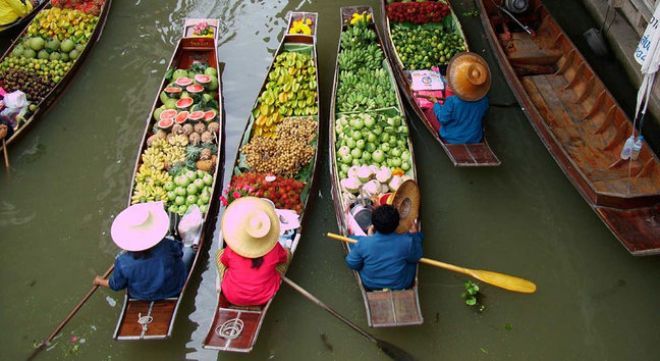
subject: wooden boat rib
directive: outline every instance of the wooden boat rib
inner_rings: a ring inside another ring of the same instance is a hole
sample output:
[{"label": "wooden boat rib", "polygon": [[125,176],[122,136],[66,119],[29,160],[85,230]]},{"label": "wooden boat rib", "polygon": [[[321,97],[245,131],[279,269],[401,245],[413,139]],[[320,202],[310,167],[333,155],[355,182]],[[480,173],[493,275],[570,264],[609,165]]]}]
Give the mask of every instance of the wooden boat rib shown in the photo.
[{"label": "wooden boat rib", "polygon": [[[387,0],[380,0],[380,10],[382,25],[384,32],[383,42],[396,80],[404,96],[418,118],[429,132],[442,147],[449,158],[456,167],[484,167],[499,166],[501,162],[490,147],[485,137],[483,142],[474,144],[450,144],[443,141],[438,134],[437,125],[437,120],[434,115],[428,114],[420,107],[413,92],[409,72],[405,68],[403,63],[392,40],[391,24],[388,18],[386,8]],[[454,32],[464,39],[465,37],[461,25],[452,8],[450,2],[445,2],[449,7],[450,11],[449,15]],[[465,48],[469,49],[467,42],[465,40]]]},{"label": "wooden boat rib", "polygon": [[563,171],[584,198],[628,251],[635,255],[660,254],[660,165],[657,157],[645,142],[637,160],[621,161],[619,156],[624,142],[632,131],[632,123],[582,55],[539,0],[530,1],[530,10],[518,18],[535,31],[530,36],[498,9],[492,1],[478,1],[481,18],[488,38],[508,82],[535,130]]},{"label": "wooden boat rib", "polygon": [[[42,113],[46,112],[51,105],[55,103],[64,92],[67,86],[74,77],[76,72],[82,65],[85,59],[89,54],[93,45],[100,40],[111,6],[112,0],[106,0],[95,29],[84,49],[69,70],[64,76],[37,105],[37,109],[21,124],[19,124],[12,136],[6,140],[7,147],[22,136],[30,126],[38,120]],[[5,59],[20,42],[22,37],[29,30],[27,25],[10,46],[0,58],[0,63]],[[46,1],[42,10],[50,8],[50,1]],[[0,148],[0,153],[2,152],[2,148]]]},{"label": "wooden boat rib", "polygon": [[0,33],[7,32],[14,29],[21,27],[28,23],[33,17],[47,5],[51,2],[48,0],[41,0],[38,5],[34,6],[32,10],[24,17],[18,19],[12,23],[6,25],[0,26]]},{"label": "wooden boat rib", "polygon": [[[355,276],[362,294],[367,315],[367,319],[369,327],[392,327],[414,325],[418,325],[423,323],[418,293],[418,270],[415,278],[414,285],[411,289],[399,290],[366,291],[362,284],[359,273],[354,271]],[[333,87],[333,93],[331,103],[329,129],[330,139],[329,149],[333,204],[335,209],[339,231],[343,236],[351,236],[347,212],[349,205],[344,202],[340,180],[336,149],[337,137],[335,129],[336,119],[341,113],[337,113],[336,101],[340,70],[337,56]],[[366,12],[373,17],[373,11],[371,7],[365,6],[347,6],[340,9],[341,19],[340,29],[345,32],[353,14]],[[396,94],[399,114],[405,118],[401,98],[390,68],[386,52],[383,65],[392,77],[392,87]],[[417,177],[411,138],[408,136],[408,147],[412,158],[412,165],[409,172],[414,180]],[[378,29],[372,21],[368,28],[375,30],[379,47],[383,48],[382,39]],[[344,244],[345,251],[349,252],[349,245]],[[341,42],[340,40],[337,55],[341,50]]]},{"label": "wooden boat rib", "polygon": [[[198,262],[207,235],[212,234],[216,218],[214,212],[218,189],[222,189],[223,174],[221,166],[224,162],[224,132],[225,116],[220,69],[219,68],[217,78],[218,82],[217,99],[219,107],[218,112],[220,127],[219,135],[217,139],[217,160],[213,173],[214,182],[212,194],[208,210],[204,216],[202,231],[198,240],[198,249],[183,287],[179,296],[157,301],[147,301],[132,299],[126,292],[120,315],[113,336],[114,340],[125,341],[166,339],[171,336],[179,307]],[[175,51],[170,61],[168,69],[184,68],[188,69],[194,61],[202,61],[218,69],[217,46],[217,39],[208,37],[184,37],[178,41]],[[147,138],[153,134],[154,121],[150,111],[145,128],[143,139],[138,153],[132,181],[131,195],[133,194],[136,183],[136,176],[142,163],[141,156],[147,148]],[[215,26],[216,36],[219,22],[217,19],[187,19],[184,28],[184,34],[189,27],[189,23],[204,21]],[[168,81],[164,78],[158,93],[167,86]],[[156,109],[160,102],[158,95],[151,110]],[[177,217],[170,213],[170,219],[176,221]],[[132,204],[130,196],[128,204]]]},{"label": "wooden boat rib", "polygon": [[[217,304],[212,321],[206,336],[203,341],[203,348],[223,351],[238,352],[250,352],[255,344],[268,310],[276,295],[264,305],[248,307],[239,306],[231,304],[223,294],[219,291]],[[317,34],[318,14],[311,12],[290,12],[288,21],[287,30],[277,50],[267,73],[269,76],[274,66],[276,57],[280,54],[287,51],[309,51],[315,64],[316,72],[315,77],[317,86],[316,91],[316,105],[318,112],[313,118],[319,122],[320,108],[318,85],[318,60],[316,44]],[[318,153],[319,126],[316,128],[316,151],[310,163],[301,172],[308,172],[309,176],[306,180],[301,196],[301,200],[303,208],[300,214],[300,222],[302,226],[305,215],[305,211],[312,189]],[[300,19],[310,19],[312,23],[310,26],[312,31],[311,35],[291,34],[287,33],[292,27],[293,22]],[[250,141],[255,123],[254,111],[252,112],[248,120],[239,149]],[[294,255],[300,240],[302,227],[298,227],[289,238],[291,242],[290,252]],[[239,151],[234,164],[233,174],[237,175],[246,170],[241,160],[242,156]],[[269,79],[267,75],[258,94],[263,92]],[[260,99],[256,99],[253,110],[256,110]],[[221,243],[223,238],[221,233],[220,237]]]}]

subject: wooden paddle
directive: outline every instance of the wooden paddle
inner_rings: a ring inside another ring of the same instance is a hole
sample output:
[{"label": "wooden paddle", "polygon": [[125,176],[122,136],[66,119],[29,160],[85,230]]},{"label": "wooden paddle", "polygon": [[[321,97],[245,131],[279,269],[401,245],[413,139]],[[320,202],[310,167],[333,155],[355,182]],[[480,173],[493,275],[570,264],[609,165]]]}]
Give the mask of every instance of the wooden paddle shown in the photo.
[{"label": "wooden paddle", "polygon": [[2,139],[3,153],[4,157],[4,161],[6,169],[9,170],[10,166],[10,164],[7,150],[6,143],[5,139]]},{"label": "wooden paddle", "polygon": [[[536,285],[532,282],[528,280],[514,276],[504,274],[485,270],[476,270],[457,266],[431,259],[425,258],[421,258],[418,262],[425,264],[468,275],[478,280],[510,291],[522,293],[534,293],[536,290]],[[327,233],[327,237],[337,240],[349,243],[357,243],[356,240],[333,233]]]},{"label": "wooden paddle", "polygon": [[[69,313],[65,319],[61,322],[58,325],[48,337],[41,342],[27,359],[28,361],[32,359],[49,344],[52,339],[55,338],[64,327],[73,317],[94,293],[99,287],[98,285],[94,285],[87,293]],[[110,275],[114,268],[114,264],[101,276],[105,279]]]},{"label": "wooden paddle", "polygon": [[414,359],[411,355],[393,344],[387,342],[376,338],[340,314],[335,310],[327,305],[300,286],[289,279],[283,276],[283,281],[306,298],[322,308],[343,322],[366,338],[370,341],[378,346],[380,350],[381,350],[392,359],[396,361],[413,361]]}]

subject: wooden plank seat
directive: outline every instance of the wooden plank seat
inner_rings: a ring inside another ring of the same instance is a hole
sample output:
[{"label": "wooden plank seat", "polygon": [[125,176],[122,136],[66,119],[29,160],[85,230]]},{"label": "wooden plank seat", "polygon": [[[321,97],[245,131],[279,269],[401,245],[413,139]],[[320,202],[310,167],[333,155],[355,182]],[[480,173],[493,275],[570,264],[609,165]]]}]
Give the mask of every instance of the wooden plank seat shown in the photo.
[{"label": "wooden plank seat", "polygon": [[371,317],[372,327],[390,327],[423,324],[423,319],[418,302],[418,298],[413,289],[401,290],[374,291],[366,292],[369,311]]},{"label": "wooden plank seat", "polygon": [[561,51],[557,49],[547,48],[540,47],[538,43],[531,36],[525,32],[511,32],[508,40],[504,35],[500,34],[500,40],[502,43],[505,50],[506,48],[507,56],[513,65],[520,64],[551,65],[555,65],[562,55]]}]

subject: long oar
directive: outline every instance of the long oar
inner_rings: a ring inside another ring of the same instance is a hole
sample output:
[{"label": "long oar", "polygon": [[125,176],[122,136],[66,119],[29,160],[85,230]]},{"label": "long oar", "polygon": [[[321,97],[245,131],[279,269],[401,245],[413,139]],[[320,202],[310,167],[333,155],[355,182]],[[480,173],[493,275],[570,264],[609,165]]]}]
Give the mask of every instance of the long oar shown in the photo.
[{"label": "long oar", "polygon": [[[534,293],[536,290],[536,285],[531,281],[518,277],[490,271],[471,269],[457,266],[431,259],[425,258],[421,258],[418,262],[433,266],[468,275],[478,280],[510,291],[522,293]],[[356,240],[333,233],[327,233],[327,237],[337,240],[349,243],[357,243]]]},{"label": "long oar", "polygon": [[9,158],[6,145],[6,141],[3,137],[2,141],[3,153],[4,157],[4,161],[6,169],[9,170],[10,166]]},{"label": "long oar", "polygon": [[[94,285],[87,293],[69,313],[65,319],[56,327],[50,335],[39,344],[28,358],[27,361],[31,360],[41,351],[47,346],[53,338],[55,338],[64,327],[73,317],[87,301],[94,293],[99,287],[98,285]],[[104,279],[108,277],[114,268],[114,263],[102,276]]]},{"label": "long oar", "polygon": [[375,344],[387,355],[395,361],[413,361],[414,359],[411,355],[394,345],[385,341],[376,338],[346,318],[311,294],[303,288],[286,277],[282,277],[283,281],[306,298],[319,306],[352,328],[370,341]]}]

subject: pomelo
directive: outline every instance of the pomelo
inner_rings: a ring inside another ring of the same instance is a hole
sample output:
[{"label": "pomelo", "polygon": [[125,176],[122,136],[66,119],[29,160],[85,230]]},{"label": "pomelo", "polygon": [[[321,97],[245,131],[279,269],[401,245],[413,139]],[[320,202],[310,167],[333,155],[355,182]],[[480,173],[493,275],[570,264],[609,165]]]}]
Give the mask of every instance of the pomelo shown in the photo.
[{"label": "pomelo", "polygon": [[187,111],[183,111],[179,113],[178,113],[174,119],[177,122],[175,123],[181,124],[185,123],[189,116],[189,112]]},{"label": "pomelo", "polygon": [[188,120],[195,122],[200,121],[198,120],[204,119],[205,115],[206,114],[202,111],[194,111],[188,115]]},{"label": "pomelo", "polygon": [[204,92],[204,87],[201,85],[197,84],[193,84],[186,87],[186,91],[192,94],[197,94],[202,92],[203,90]]},{"label": "pomelo", "polygon": [[205,85],[211,82],[211,78],[209,75],[201,74],[196,74],[194,78],[195,82],[196,82],[202,85]]},{"label": "pomelo", "polygon": [[164,129],[169,129],[174,124],[174,120],[172,118],[168,118],[166,119],[160,120],[157,125],[159,128]]},{"label": "pomelo", "polygon": [[169,86],[164,89],[164,92],[170,97],[174,97],[178,95],[182,92],[182,88],[174,86]]},{"label": "pomelo", "polygon": [[204,118],[205,122],[210,122],[216,119],[217,115],[217,112],[214,110],[210,110],[204,113]]},{"label": "pomelo", "polygon": [[193,99],[189,98],[184,98],[177,101],[176,102],[176,107],[179,109],[186,109],[190,107],[194,102]]},{"label": "pomelo", "polygon": [[160,112],[159,119],[160,120],[172,119],[177,115],[177,111],[173,109],[168,109]]},{"label": "pomelo", "polygon": [[181,77],[177,79],[176,78],[175,84],[181,87],[185,87],[191,85],[193,82],[193,80],[187,77]]}]

